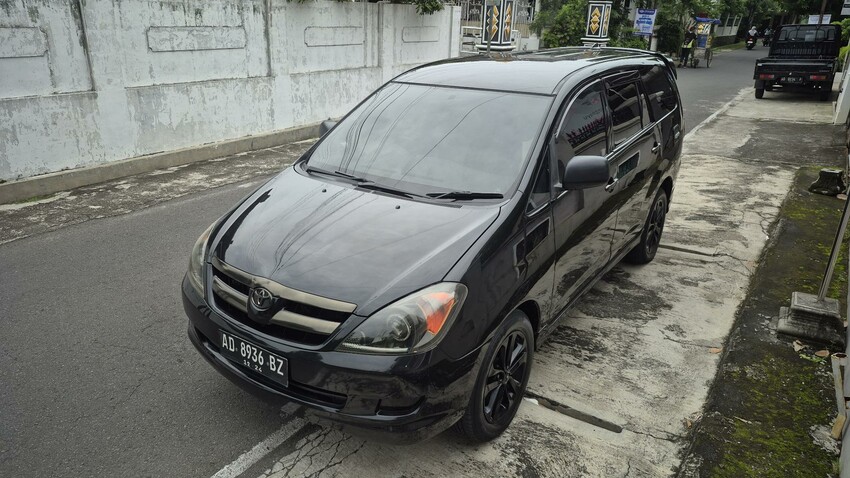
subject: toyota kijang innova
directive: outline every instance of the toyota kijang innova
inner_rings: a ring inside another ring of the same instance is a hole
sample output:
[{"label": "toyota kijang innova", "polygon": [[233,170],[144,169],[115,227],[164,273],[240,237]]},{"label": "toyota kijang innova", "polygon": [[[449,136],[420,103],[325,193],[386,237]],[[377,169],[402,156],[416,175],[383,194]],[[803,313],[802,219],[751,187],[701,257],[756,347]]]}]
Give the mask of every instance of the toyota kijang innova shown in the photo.
[{"label": "toyota kijang innova", "polygon": [[182,287],[190,341],[221,374],[258,395],[296,402],[319,416],[396,442],[422,440],[456,424],[474,441],[490,440],[503,432],[515,416],[532,370],[534,351],[584,292],[621,259],[646,264],[656,255],[679,165],[682,143],[682,112],[673,69],[664,57],[636,50],[568,48],[526,54],[483,56],[437,62],[408,71],[381,87],[336,124],[324,124],[324,134],[294,165],[275,176],[208,228],[196,242]]}]

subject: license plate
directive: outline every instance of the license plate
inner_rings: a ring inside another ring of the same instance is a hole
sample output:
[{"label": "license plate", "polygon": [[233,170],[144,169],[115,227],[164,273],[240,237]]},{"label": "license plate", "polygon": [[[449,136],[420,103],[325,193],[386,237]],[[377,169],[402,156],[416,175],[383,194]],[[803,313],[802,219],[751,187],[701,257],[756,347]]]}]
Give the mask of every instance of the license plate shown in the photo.
[{"label": "license plate", "polygon": [[803,80],[803,78],[799,77],[787,77],[783,79],[783,82],[788,83],[801,83]]},{"label": "license plate", "polygon": [[234,335],[219,331],[219,344],[222,355],[247,368],[285,386],[288,386],[288,363],[287,359],[271,353],[249,342]]}]

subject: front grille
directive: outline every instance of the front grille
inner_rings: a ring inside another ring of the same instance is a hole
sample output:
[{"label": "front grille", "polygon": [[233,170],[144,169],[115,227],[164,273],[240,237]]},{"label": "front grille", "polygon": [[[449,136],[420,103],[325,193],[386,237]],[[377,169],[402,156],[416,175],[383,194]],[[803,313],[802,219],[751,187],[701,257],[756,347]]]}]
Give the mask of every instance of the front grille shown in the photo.
[{"label": "front grille", "polygon": [[[269,324],[261,324],[251,319],[247,312],[247,300],[254,281],[262,280],[264,286],[268,286],[268,281],[260,278],[256,279],[246,273],[214,259],[211,269],[213,280],[212,296],[216,307],[226,316],[242,324],[265,334],[294,343],[315,346],[324,343],[337,327],[351,315],[351,311],[332,310],[305,302],[311,300],[322,305],[328,303],[340,309],[343,303],[296,291],[274,284],[279,293],[278,298],[282,301],[283,309],[276,313]],[[304,301],[292,300],[292,297],[304,298]],[[351,304],[346,304],[352,312],[355,307]],[[290,299],[281,296],[289,293]]]}]

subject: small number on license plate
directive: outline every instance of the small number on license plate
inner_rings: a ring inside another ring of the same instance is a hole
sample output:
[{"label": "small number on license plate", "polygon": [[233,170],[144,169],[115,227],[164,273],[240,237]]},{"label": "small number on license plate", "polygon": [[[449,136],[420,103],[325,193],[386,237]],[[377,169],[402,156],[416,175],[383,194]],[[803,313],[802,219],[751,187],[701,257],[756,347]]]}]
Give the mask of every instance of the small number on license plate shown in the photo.
[{"label": "small number on license plate", "polygon": [[271,353],[237,336],[220,331],[218,344],[222,355],[234,362],[254,372],[262,375],[284,386],[288,386],[288,363],[287,359]]}]

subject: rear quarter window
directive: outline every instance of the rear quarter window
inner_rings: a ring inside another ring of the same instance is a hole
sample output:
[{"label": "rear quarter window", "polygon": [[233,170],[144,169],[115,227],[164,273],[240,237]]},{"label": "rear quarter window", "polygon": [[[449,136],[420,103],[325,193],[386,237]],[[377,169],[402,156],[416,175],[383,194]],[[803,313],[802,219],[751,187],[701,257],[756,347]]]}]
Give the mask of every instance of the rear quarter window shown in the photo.
[{"label": "rear quarter window", "polygon": [[656,121],[676,109],[678,100],[670,78],[665,69],[659,66],[655,66],[647,70],[642,74],[642,78],[647,98],[647,102],[653,118]]}]

